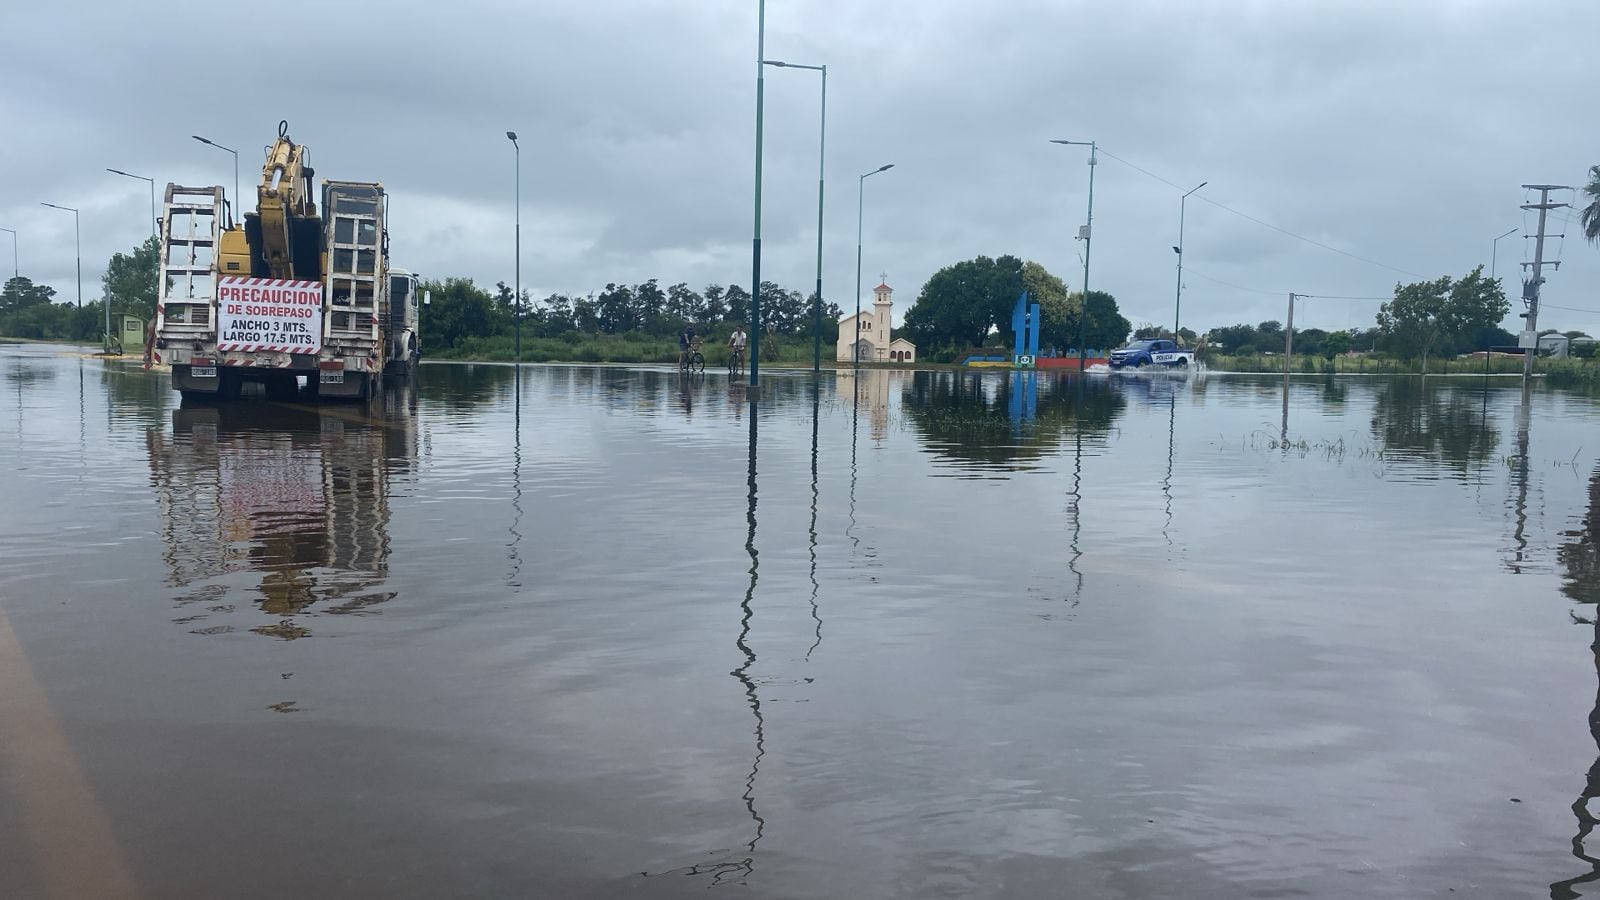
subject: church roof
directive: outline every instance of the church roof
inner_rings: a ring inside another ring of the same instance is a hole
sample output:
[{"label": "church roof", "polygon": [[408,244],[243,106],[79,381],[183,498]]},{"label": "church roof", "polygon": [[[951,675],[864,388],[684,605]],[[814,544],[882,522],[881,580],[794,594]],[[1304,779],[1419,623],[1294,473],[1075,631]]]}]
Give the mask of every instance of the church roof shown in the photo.
[{"label": "church roof", "polygon": [[914,349],[916,346],[914,342],[902,337],[895,337],[890,344],[891,347],[903,345]]},{"label": "church roof", "polygon": [[892,291],[892,288],[884,282],[879,285],[875,288],[875,292],[884,291]]}]

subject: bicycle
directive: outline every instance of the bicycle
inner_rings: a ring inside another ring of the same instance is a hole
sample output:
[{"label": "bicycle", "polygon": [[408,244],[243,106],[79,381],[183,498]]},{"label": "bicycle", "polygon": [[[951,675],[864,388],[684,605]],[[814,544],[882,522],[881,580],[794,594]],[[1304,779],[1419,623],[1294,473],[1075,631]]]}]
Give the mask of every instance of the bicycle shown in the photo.
[{"label": "bicycle", "polygon": [[680,355],[680,371],[692,375],[704,374],[705,369],[705,361],[701,351],[702,344],[699,340],[692,341],[686,351]]},{"label": "bicycle", "polygon": [[732,377],[742,374],[745,366],[744,356],[745,352],[743,348],[737,348],[730,351],[728,365],[729,375]]}]

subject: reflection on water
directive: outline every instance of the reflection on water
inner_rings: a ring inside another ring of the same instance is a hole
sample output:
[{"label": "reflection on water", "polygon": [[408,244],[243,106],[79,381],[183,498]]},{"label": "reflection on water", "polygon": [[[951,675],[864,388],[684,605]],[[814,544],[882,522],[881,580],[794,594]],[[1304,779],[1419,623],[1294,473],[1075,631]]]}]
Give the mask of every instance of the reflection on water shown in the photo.
[{"label": "reflection on water", "polygon": [[1500,438],[1499,431],[1480,407],[1481,395],[1463,388],[1442,388],[1436,379],[1397,379],[1385,383],[1378,391],[1372,418],[1372,431],[1391,455],[1413,461],[1427,461],[1430,473],[1466,480],[1495,458]]},{"label": "reflection on water", "polygon": [[[689,379],[670,368],[436,365],[370,404],[177,406],[162,376],[50,350],[0,348],[0,534],[0,618],[15,631],[148,896],[321,896],[331,870],[381,896],[691,896],[721,886],[752,897],[1581,896],[1600,883],[1591,806],[1600,791],[1600,401],[1465,379],[1308,378],[1254,377],[1075,377],[1054,372],[872,371],[813,379],[775,370],[758,396],[716,372]],[[0,841],[0,896],[34,896],[32,844]],[[0,752],[0,820],[21,834],[28,824],[12,793],[25,765]]]},{"label": "reflection on water", "polygon": [[906,379],[902,391],[902,410],[928,451],[969,475],[1031,469],[1034,463],[1056,453],[1065,437],[1085,431],[1101,442],[1128,404],[1128,390],[1148,396],[1151,391],[1173,391],[1171,384],[1153,384],[1149,379],[1129,380],[1127,386],[1101,379],[1075,380],[1066,374],[1010,373],[997,377],[976,372],[920,372]]},{"label": "reflection on water", "polygon": [[168,583],[179,590],[174,600],[183,614],[177,621],[204,635],[234,631],[231,614],[246,602],[279,621],[250,628],[255,633],[289,640],[312,634],[299,616],[315,607],[318,614],[364,613],[395,596],[386,582],[390,555],[388,481],[408,469],[416,455],[415,392],[396,386],[365,406],[305,406],[257,403],[182,406],[171,412],[171,431],[151,427],[146,434],[150,482],[159,507]]},{"label": "reflection on water", "polygon": [[1578,528],[1566,534],[1568,539],[1559,549],[1558,556],[1563,572],[1563,591],[1572,601],[1590,608],[1585,614],[1572,613],[1572,622],[1593,630],[1590,650],[1593,657],[1597,683],[1594,704],[1588,715],[1587,726],[1596,748],[1596,758],[1589,768],[1583,788],[1571,807],[1577,822],[1577,830],[1571,841],[1573,856],[1588,864],[1590,870],[1550,885],[1551,900],[1570,900],[1584,895],[1577,890],[1579,886],[1600,881],[1600,857],[1588,851],[1587,841],[1600,821],[1588,807],[1589,802],[1600,796],[1600,616],[1594,609],[1600,602],[1600,465],[1596,465],[1587,482],[1587,508]]}]

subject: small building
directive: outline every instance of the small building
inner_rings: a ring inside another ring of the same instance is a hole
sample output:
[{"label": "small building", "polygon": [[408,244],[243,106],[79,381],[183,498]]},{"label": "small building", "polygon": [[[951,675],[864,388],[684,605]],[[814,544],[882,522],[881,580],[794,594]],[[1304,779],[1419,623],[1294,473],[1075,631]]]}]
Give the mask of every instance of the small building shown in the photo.
[{"label": "small building", "polygon": [[860,329],[860,344],[855,346],[857,330],[857,313],[847,316],[840,320],[835,359],[840,362],[852,361],[858,353],[860,361],[913,363],[916,358],[916,345],[905,338],[892,338],[892,289],[884,282],[874,289],[873,310],[859,313]]},{"label": "small building", "polygon": [[145,320],[137,316],[129,314],[117,314],[112,316],[113,329],[112,333],[125,353],[135,348],[142,348],[145,343]]}]

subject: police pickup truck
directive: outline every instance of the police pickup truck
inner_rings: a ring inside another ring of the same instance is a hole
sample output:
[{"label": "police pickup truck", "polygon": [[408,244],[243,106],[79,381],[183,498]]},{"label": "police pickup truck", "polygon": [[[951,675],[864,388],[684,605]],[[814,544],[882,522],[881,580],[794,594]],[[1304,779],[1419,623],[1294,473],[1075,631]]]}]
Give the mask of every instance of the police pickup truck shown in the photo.
[{"label": "police pickup truck", "polygon": [[1195,360],[1195,352],[1189,349],[1179,349],[1173,341],[1167,340],[1156,339],[1135,341],[1123,348],[1114,351],[1110,354],[1108,362],[1112,370],[1128,367],[1141,368],[1152,365],[1181,368],[1191,366]]}]

